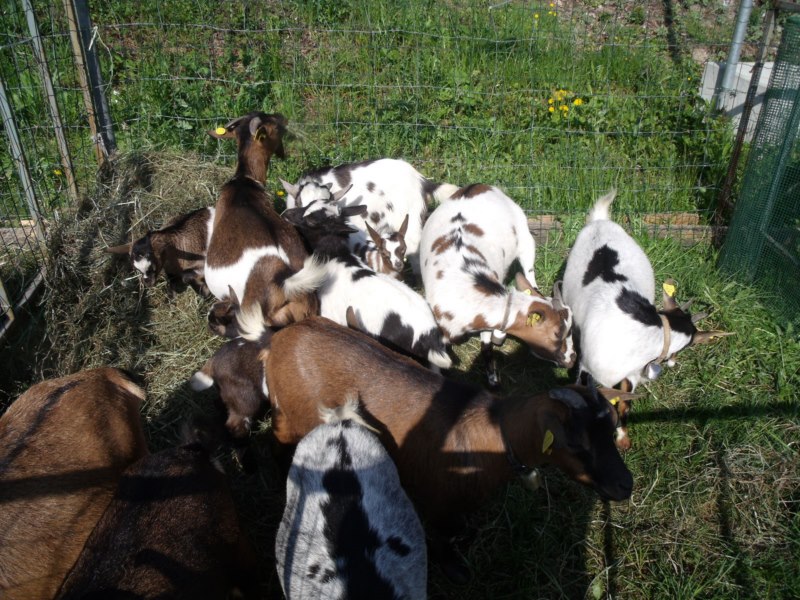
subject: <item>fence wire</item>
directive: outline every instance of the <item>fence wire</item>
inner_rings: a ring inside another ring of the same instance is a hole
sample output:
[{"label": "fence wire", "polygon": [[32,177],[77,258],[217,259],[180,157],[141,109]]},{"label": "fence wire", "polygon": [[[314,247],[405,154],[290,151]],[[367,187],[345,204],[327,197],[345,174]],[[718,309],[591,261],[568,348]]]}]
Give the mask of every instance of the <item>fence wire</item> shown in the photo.
[{"label": "fence wire", "polygon": [[[732,26],[708,27],[709,19],[732,23],[731,3],[617,2],[572,1],[522,2],[379,0],[216,2],[209,0],[91,1],[91,45],[102,67],[105,91],[120,152],[178,150],[211,162],[233,163],[234,146],[214,140],[204,132],[252,110],[285,113],[296,136],[288,145],[289,159],[272,163],[271,187],[281,178],[292,180],[311,167],[385,156],[406,158],[430,178],[461,184],[481,182],[499,185],[536,219],[551,216],[565,223],[579,223],[595,197],[616,186],[620,192],[615,206],[636,227],[690,241],[706,239],[716,196],[727,166],[733,136],[728,122],[714,115],[698,94],[704,62],[725,57]],[[0,66],[44,220],[53,219],[71,204],[24,17],[23,0],[9,0],[0,10]],[[97,170],[80,81],[74,63],[64,2],[33,0],[79,188],[83,193],[95,183]],[[3,137],[0,152],[0,217],[4,234],[0,274],[11,296],[20,295],[32,276],[43,259],[39,241],[24,229],[31,217],[24,201],[25,193]]]}]

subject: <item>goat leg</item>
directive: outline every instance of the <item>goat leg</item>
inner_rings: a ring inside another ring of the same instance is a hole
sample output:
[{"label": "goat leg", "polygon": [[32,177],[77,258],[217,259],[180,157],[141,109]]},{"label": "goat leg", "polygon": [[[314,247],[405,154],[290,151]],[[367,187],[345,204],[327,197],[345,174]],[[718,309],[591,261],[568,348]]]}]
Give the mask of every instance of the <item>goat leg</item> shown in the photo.
[{"label": "goat leg", "polygon": [[483,331],[480,333],[481,343],[481,354],[485,366],[488,383],[489,388],[495,390],[499,389],[500,385],[499,375],[497,369],[496,356],[493,350],[494,345],[491,338],[493,332],[489,331]]}]

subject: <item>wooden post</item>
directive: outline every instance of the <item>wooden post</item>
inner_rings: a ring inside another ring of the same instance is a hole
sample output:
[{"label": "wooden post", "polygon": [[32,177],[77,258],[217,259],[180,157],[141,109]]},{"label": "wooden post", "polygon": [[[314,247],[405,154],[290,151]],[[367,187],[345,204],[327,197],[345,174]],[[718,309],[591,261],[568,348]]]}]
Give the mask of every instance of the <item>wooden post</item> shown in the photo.
[{"label": "wooden post", "polygon": [[45,52],[33,9],[30,0],[22,0],[23,8],[25,12],[34,52],[41,77],[59,151],[69,194],[73,203],[78,204],[78,191],[74,175],[72,160],[69,151],[51,78]]}]

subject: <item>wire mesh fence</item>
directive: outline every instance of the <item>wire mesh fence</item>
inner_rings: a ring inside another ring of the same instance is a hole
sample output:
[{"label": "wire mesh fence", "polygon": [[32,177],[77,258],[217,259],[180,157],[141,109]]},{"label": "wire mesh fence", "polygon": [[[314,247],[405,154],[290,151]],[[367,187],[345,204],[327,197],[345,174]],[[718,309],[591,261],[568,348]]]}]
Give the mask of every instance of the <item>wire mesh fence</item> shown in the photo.
[{"label": "wire mesh fence", "polygon": [[[254,109],[285,113],[295,134],[286,162],[273,162],[272,185],[279,176],[291,181],[311,167],[385,156],[406,158],[430,178],[461,184],[483,182],[498,185],[548,228],[551,223],[579,223],[594,198],[613,186],[619,189],[618,207],[633,227],[690,241],[707,240],[716,196],[727,166],[733,137],[729,123],[715,115],[699,93],[703,63],[723,57],[729,45],[733,8],[724,3],[699,3],[691,8],[673,2],[521,2],[378,0],[232,2],[147,0],[140,2],[83,2],[93,23],[87,45],[99,60],[106,99],[120,151],[178,149],[204,161],[232,164],[235,148],[206,135],[205,131]],[[23,0],[11,0],[2,9],[1,71],[44,223],[74,203],[56,143]],[[70,36],[65,2],[33,1],[79,191],[93,185],[97,171],[89,114]],[[36,270],[14,282],[25,260],[41,265],[40,239],[25,229],[31,216],[17,169],[3,137],[0,194],[4,233],[2,277],[12,298],[23,293]]]},{"label": "wire mesh fence", "polygon": [[746,169],[740,195],[721,257],[721,265],[745,281],[759,281],[773,290],[783,301],[781,305],[789,318],[800,314],[800,296],[797,291],[800,286],[800,16],[793,16],[787,23]]}]

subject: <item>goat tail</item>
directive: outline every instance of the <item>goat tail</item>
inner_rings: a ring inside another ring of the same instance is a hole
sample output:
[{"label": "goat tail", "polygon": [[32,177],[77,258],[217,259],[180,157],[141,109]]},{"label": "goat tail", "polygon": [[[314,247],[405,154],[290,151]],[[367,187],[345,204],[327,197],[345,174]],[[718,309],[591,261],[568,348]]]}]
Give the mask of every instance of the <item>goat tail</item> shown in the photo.
[{"label": "goat tail", "polygon": [[190,378],[189,383],[190,388],[194,391],[202,391],[210,388],[214,385],[215,381],[213,377],[212,359],[209,359],[201,369],[194,373],[194,375]]},{"label": "goat tail", "polygon": [[283,284],[283,290],[286,298],[291,300],[303,294],[314,292],[324,284],[328,276],[327,262],[322,260],[314,254],[305,259],[303,268],[293,275],[285,280]]},{"label": "goat tail", "polygon": [[616,196],[616,189],[612,188],[609,192],[597,200],[590,212],[587,218],[587,223],[599,220],[610,220],[610,206]]},{"label": "goat tail", "polygon": [[358,395],[350,393],[346,398],[344,404],[333,408],[328,408],[320,406],[319,411],[320,417],[323,422],[329,424],[350,420],[370,430],[376,434],[380,432],[367,423],[361,415],[359,411],[359,406]]},{"label": "goat tail", "polygon": [[450,199],[453,194],[460,189],[459,186],[448,183],[440,183],[432,190],[431,195],[437,203],[442,203]]},{"label": "goat tail", "polygon": [[452,360],[446,352],[437,350],[430,350],[428,353],[428,360],[430,364],[435,366],[441,369],[449,369],[452,365]]},{"label": "goat tail", "polygon": [[253,342],[258,342],[262,341],[262,337],[269,331],[264,321],[262,309],[260,303],[256,301],[246,306],[241,306],[237,309],[234,317],[239,334],[246,340]]}]

